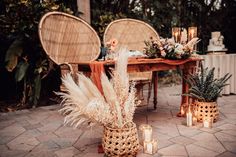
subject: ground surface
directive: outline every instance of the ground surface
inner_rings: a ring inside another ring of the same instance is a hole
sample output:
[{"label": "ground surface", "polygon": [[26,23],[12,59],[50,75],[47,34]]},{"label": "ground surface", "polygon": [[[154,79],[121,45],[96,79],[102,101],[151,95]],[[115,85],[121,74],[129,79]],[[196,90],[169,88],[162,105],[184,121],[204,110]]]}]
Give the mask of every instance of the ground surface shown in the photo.
[{"label": "ground surface", "polygon": [[[236,156],[236,96],[234,95],[221,97],[218,101],[220,112],[220,119],[214,125],[212,129],[203,128],[199,122],[197,126],[187,127],[184,124],[185,118],[176,117],[180,102],[180,96],[176,96],[181,90],[180,86],[158,88],[158,105],[157,110],[152,110],[152,103],[150,103],[148,111],[146,106],[137,108],[134,120],[137,125],[147,123],[153,126],[154,136],[158,141],[158,153],[152,156],[193,156],[191,157],[200,156],[205,157],[209,156],[230,157]],[[102,127],[97,127],[90,130],[83,130],[75,129],[63,125],[63,117],[58,113],[59,105],[54,105],[52,106],[42,107],[34,109],[18,111],[10,113],[0,113],[0,156],[3,157],[85,157],[101,157],[105,154],[97,154],[97,146],[101,143],[102,133]],[[152,155],[143,154],[141,149],[137,157],[148,157]]]}]

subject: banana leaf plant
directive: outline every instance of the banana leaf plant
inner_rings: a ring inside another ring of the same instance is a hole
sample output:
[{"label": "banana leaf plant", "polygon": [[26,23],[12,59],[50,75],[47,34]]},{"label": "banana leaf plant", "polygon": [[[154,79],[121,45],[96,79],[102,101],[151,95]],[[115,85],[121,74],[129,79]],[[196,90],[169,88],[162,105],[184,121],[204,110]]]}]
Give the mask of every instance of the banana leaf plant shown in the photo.
[{"label": "banana leaf plant", "polygon": [[38,25],[39,21],[43,14],[49,11],[61,11],[66,12],[71,14],[74,12],[66,6],[72,6],[72,0],[64,2],[65,1],[60,0],[40,1],[42,0],[27,1],[21,0],[16,2],[15,0],[4,0],[0,2],[1,6],[0,17],[0,37],[2,36],[9,40],[12,43],[5,54],[5,66],[8,71],[14,73],[16,82],[20,86],[22,91],[21,96],[20,105],[32,107],[37,105],[40,97],[41,86],[41,82],[47,75],[50,69],[49,64],[49,60],[47,56],[43,50],[39,41],[38,32]]}]

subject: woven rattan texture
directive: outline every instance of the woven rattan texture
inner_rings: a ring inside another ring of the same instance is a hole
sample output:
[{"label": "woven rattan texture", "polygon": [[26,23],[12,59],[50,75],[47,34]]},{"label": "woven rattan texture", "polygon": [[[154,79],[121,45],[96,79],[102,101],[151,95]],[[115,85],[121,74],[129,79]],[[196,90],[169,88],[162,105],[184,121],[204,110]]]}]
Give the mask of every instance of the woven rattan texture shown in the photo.
[{"label": "woven rattan texture", "polygon": [[216,102],[200,102],[196,101],[195,103],[197,110],[197,120],[200,122],[202,122],[204,119],[205,116],[206,118],[209,117],[213,118],[213,121],[216,122],[218,120],[219,114],[218,106]]},{"label": "woven rattan texture", "polygon": [[153,37],[155,39],[159,39],[159,36],[157,32],[148,24],[142,21],[133,19],[120,19],[112,22],[108,25],[105,31],[103,39],[104,43],[114,38],[118,40],[117,50],[122,47],[127,47],[127,49],[131,50],[135,50],[142,51],[145,46],[144,41],[150,39],[150,37]]},{"label": "woven rattan texture", "polygon": [[133,123],[131,123],[130,127],[128,127],[121,129],[113,129],[108,127],[104,127],[103,141],[102,142],[105,154],[108,156],[115,157],[135,157],[139,149],[139,143],[136,125]]},{"label": "woven rattan texture", "polygon": [[[129,50],[137,50],[142,52],[145,46],[144,41],[146,40],[150,40],[150,37],[153,37],[155,39],[159,39],[159,36],[157,32],[148,24],[142,21],[134,19],[130,19],[126,18],[128,19],[122,19],[116,20],[110,23],[107,27],[104,34],[103,38],[104,44],[108,41],[112,39],[117,39],[118,43],[116,47],[116,51],[124,47],[128,49]],[[143,80],[151,80],[152,74],[151,76],[151,72],[137,72],[134,74],[130,74],[130,80],[136,80],[134,81]]]},{"label": "woven rattan texture", "polygon": [[81,19],[71,15],[59,12],[50,12],[45,14],[40,21],[39,28],[39,34],[42,45],[44,49],[49,56],[54,62],[58,64],[67,63],[77,63],[83,61],[91,61],[97,59],[99,55],[101,43],[99,38],[94,30],[91,26]]}]

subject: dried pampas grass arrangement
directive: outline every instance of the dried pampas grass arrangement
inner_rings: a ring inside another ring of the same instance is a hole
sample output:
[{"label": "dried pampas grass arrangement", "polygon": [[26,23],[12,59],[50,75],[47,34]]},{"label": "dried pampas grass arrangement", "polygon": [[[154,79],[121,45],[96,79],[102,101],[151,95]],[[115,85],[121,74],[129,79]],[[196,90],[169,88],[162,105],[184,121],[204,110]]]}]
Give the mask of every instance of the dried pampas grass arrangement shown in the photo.
[{"label": "dried pampas grass arrangement", "polygon": [[62,81],[67,91],[65,92],[56,93],[61,96],[63,100],[62,101],[63,108],[59,111],[66,116],[65,117],[64,122],[73,126],[76,128],[80,126],[84,126],[88,127],[98,123],[105,126],[109,126],[113,128],[122,128],[126,124],[133,121],[133,117],[136,106],[140,103],[137,99],[135,95],[135,86],[134,82],[129,83],[129,79],[127,71],[128,53],[126,49],[121,49],[117,54],[117,60],[115,65],[115,69],[112,73],[112,78],[110,81],[104,73],[101,76],[101,81],[104,95],[102,95],[96,86],[91,80],[82,74],[78,74],[78,83],[75,83],[70,74],[65,75],[62,79]]}]

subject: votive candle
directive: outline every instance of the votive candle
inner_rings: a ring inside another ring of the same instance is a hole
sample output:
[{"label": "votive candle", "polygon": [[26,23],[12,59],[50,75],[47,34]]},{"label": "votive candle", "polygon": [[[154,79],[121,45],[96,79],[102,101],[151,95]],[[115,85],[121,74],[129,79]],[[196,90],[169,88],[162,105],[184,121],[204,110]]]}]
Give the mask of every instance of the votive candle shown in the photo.
[{"label": "votive candle", "polygon": [[147,126],[143,128],[143,137],[144,141],[148,142],[152,140],[152,127],[149,125],[147,125]]},{"label": "votive candle", "polygon": [[157,140],[153,140],[148,142],[144,141],[144,153],[150,154],[154,154],[157,153]]},{"label": "votive candle", "polygon": [[187,126],[192,126],[193,118],[192,113],[191,112],[187,112],[186,116],[187,120],[186,118],[187,122]]},{"label": "votive candle", "polygon": [[204,118],[203,122],[203,126],[206,128],[212,128],[212,124],[213,122],[212,118]]}]

